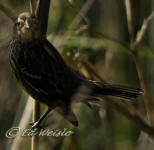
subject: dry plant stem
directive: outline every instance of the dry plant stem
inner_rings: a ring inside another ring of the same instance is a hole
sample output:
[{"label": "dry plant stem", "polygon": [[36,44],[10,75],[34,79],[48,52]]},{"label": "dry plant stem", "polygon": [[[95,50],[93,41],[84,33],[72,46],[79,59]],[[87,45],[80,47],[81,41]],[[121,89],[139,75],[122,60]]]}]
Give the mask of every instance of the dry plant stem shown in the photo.
[{"label": "dry plant stem", "polygon": [[141,87],[144,91],[144,103],[147,115],[150,125],[152,125],[152,118],[151,111],[149,103],[149,101],[146,88],[143,76],[141,69],[140,62],[139,61],[136,53],[135,50],[131,49],[133,57],[136,67],[137,71],[140,84]]},{"label": "dry plant stem", "polygon": [[16,16],[9,10],[2,5],[0,3],[0,10],[13,21],[17,20],[16,19]]},{"label": "dry plant stem", "polygon": [[128,29],[130,37],[131,43],[134,41],[134,31],[132,21],[132,15],[131,11],[132,13],[131,8],[131,0],[125,0],[126,13],[127,17],[128,27]]},{"label": "dry plant stem", "polygon": [[140,64],[136,53],[133,53],[133,57],[135,62],[138,75],[140,83],[141,88],[144,89],[144,95],[143,93],[144,98],[144,102],[147,114],[148,119],[150,123],[151,126],[152,124],[152,118],[151,113],[150,109],[151,111],[150,107],[148,97],[146,88],[143,77]]},{"label": "dry plant stem", "polygon": [[153,19],[154,15],[154,11],[153,11],[150,16],[145,19],[144,20],[143,24],[142,24],[141,28],[137,33],[133,48],[135,51],[136,49],[136,48],[140,43],[142,40],[148,25],[151,20]]},{"label": "dry plant stem", "polygon": [[[143,77],[143,75],[141,69],[140,63],[138,58],[136,52],[134,53],[135,50],[133,49],[131,49],[133,57],[136,67],[137,71],[140,84],[141,87],[144,91],[144,103],[148,119],[150,124],[152,125],[152,118],[151,111],[149,103],[149,98],[148,100],[147,92],[145,84]],[[134,45],[133,43],[132,45]]]},{"label": "dry plant stem", "polygon": [[82,72],[83,76],[85,76],[87,78],[92,80],[93,78],[92,74],[91,73],[86,67],[87,66],[85,66],[81,63],[79,63],[81,72]]},{"label": "dry plant stem", "polygon": [[[40,115],[40,103],[38,101],[34,100],[33,103],[33,111],[32,122],[35,122],[39,119]],[[39,137],[36,136],[32,136],[31,143],[31,150],[39,150]],[[35,15],[35,5],[34,0],[30,0],[30,11],[32,15]]]},{"label": "dry plant stem", "polygon": [[68,0],[65,2],[67,2],[69,6],[73,8],[80,16],[84,21],[88,27],[87,28],[91,27],[90,26],[90,22],[86,15],[81,12],[80,9],[75,6]]},{"label": "dry plant stem", "polygon": [[[39,16],[37,16],[40,22],[40,26],[42,35],[46,36],[48,21],[49,8],[50,4],[50,0],[37,0],[35,1],[36,3],[34,4],[38,5],[36,7],[35,6],[36,10],[34,10],[34,6],[33,7],[33,11],[31,12],[35,13],[37,13],[35,14]],[[40,103],[35,100],[34,101],[33,117],[33,122],[35,122],[39,119],[40,107]],[[33,135],[32,140],[31,150],[38,150],[39,148],[39,137],[35,136],[34,137]]]},{"label": "dry plant stem", "polygon": [[144,102],[147,115],[148,119],[150,124],[152,125],[152,117],[150,108],[149,101],[147,94],[145,85],[141,69],[139,61],[137,57],[136,48],[136,46],[140,43],[142,39],[144,34],[147,27],[148,22],[150,21],[154,14],[150,15],[143,24],[140,31],[138,33],[136,37],[136,39],[134,39],[134,33],[132,21],[131,4],[131,0],[125,0],[126,14],[127,15],[128,29],[130,37],[130,49],[132,53],[136,66],[137,72],[138,72],[138,76],[140,83],[141,88],[144,90]]},{"label": "dry plant stem", "polygon": [[101,79],[103,82],[108,83],[108,82],[104,77],[104,76],[94,69],[94,66],[92,64],[85,60],[81,60],[82,64],[86,67],[88,68],[89,72],[93,72],[93,73],[96,77]]},{"label": "dry plant stem", "polygon": [[34,0],[30,0],[30,11],[31,15],[33,15],[34,17],[35,11],[35,4]]},{"label": "dry plant stem", "polygon": [[[40,103],[35,100],[34,99],[33,106],[33,111],[32,122],[36,122],[39,118],[40,110]],[[36,136],[32,136],[31,150],[39,150],[39,138]]]},{"label": "dry plant stem", "polygon": [[[100,78],[102,82],[103,81],[105,83],[109,83],[102,74],[99,73],[94,67],[91,63],[86,60],[84,60],[82,56],[78,53],[76,53],[76,56],[75,56],[78,61],[84,66],[85,66],[86,69],[87,67],[87,73],[90,72],[94,74],[99,80]],[[89,76],[91,76],[90,74]]]},{"label": "dry plant stem", "polygon": [[39,10],[39,8],[40,0],[36,0],[36,7],[35,12],[35,16],[38,16]]},{"label": "dry plant stem", "polygon": [[145,19],[142,25],[140,30],[138,31],[135,42],[134,43],[133,49],[132,50],[133,56],[136,66],[138,74],[138,75],[140,82],[141,88],[144,89],[144,101],[147,112],[148,120],[149,120],[151,125],[152,125],[152,118],[150,108],[148,97],[144,81],[143,76],[141,70],[140,64],[138,58],[136,50],[136,48],[140,43],[142,40],[148,25],[151,20],[154,16],[154,11],[153,11],[150,16]]}]

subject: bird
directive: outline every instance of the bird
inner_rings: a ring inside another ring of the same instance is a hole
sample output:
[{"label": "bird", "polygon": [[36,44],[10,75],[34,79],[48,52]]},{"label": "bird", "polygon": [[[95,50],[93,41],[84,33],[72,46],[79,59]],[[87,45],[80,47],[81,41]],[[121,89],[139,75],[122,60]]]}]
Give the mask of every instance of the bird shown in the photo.
[{"label": "bird", "polygon": [[33,127],[37,126],[46,116],[51,110],[54,110],[61,114],[63,117],[75,126],[78,126],[78,121],[75,115],[72,110],[72,103],[77,102],[83,102],[89,106],[93,103],[98,101],[100,97],[109,96],[113,96],[125,99],[129,99],[136,98],[143,93],[143,89],[139,88],[122,85],[107,84],[102,82],[89,80],[69,67],[55,47],[48,41],[46,37],[42,35],[40,31],[40,27],[38,18],[34,16],[27,12],[19,15],[13,27],[13,31],[12,38],[9,44],[10,58],[10,62],[12,70],[16,77],[18,81],[24,88],[27,92],[30,95],[38,102],[46,104],[48,108],[47,112],[36,122],[33,125]]}]

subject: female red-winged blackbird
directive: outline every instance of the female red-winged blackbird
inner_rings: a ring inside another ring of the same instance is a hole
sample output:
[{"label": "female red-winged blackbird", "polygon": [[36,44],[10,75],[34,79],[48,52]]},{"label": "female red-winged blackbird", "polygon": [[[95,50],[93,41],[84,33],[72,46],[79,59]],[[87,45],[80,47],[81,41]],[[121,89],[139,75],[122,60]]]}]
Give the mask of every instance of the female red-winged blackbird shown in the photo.
[{"label": "female red-winged blackbird", "polygon": [[60,113],[68,120],[74,125],[77,126],[78,124],[77,120],[71,109],[71,103],[79,101],[88,104],[94,100],[99,96],[114,96],[128,99],[135,98],[142,93],[142,89],[125,86],[105,84],[101,82],[92,81],[85,78],[75,72],[68,66],[66,64],[56,49],[45,37],[41,35],[37,18],[32,16],[28,13],[22,13],[18,18],[14,26],[13,31],[13,36],[12,40],[9,45],[10,49],[10,60],[12,68],[18,80],[23,86],[26,90],[34,99],[46,104],[50,108],[48,112],[52,109],[54,109]]}]

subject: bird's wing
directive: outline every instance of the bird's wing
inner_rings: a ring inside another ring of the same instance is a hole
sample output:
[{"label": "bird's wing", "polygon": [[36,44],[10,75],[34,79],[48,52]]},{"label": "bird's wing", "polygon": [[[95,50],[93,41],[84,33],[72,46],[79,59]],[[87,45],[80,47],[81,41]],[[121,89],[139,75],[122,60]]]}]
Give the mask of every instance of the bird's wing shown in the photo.
[{"label": "bird's wing", "polygon": [[37,76],[35,76],[26,72],[21,73],[25,76],[24,77],[23,79],[25,83],[26,84],[32,89],[36,91],[37,92],[41,92],[43,94],[47,95],[51,95],[55,93],[55,94],[59,94],[59,95],[63,96],[66,94],[62,91],[64,90],[59,89],[56,84],[51,81],[48,81],[50,80],[43,77]]},{"label": "bird's wing", "polygon": [[57,50],[47,39],[43,39],[43,45],[44,49],[51,58],[52,59],[56,60],[54,61],[56,62],[60,65],[64,67],[66,67],[66,65],[62,57]]},{"label": "bird's wing", "polygon": [[63,60],[59,54],[53,46],[47,41],[48,42],[42,42],[44,43],[37,46],[39,47],[32,48],[36,50],[30,51],[29,51],[24,54],[24,59],[22,64],[20,67],[20,72],[24,78],[25,82],[26,82],[34,89],[42,92],[46,94],[51,94],[54,92],[56,92],[62,95],[66,95],[65,85],[63,83],[64,77],[65,71],[64,73],[65,68],[65,64],[61,62],[63,62]]}]

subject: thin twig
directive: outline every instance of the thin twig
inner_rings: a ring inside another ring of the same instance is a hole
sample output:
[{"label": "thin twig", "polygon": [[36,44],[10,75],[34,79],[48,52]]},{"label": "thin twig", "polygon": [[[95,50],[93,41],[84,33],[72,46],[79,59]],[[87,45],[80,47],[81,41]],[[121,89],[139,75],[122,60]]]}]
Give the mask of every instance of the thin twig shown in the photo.
[{"label": "thin twig", "polygon": [[153,19],[154,15],[154,11],[153,11],[150,16],[149,16],[145,19],[144,20],[143,25],[142,23],[141,29],[137,32],[136,39],[134,45],[134,50],[136,50],[136,48],[140,43],[142,40],[148,25],[151,20]]},{"label": "thin twig", "polygon": [[[32,121],[35,122],[38,120],[40,115],[39,116],[40,112],[40,103],[38,101],[34,100],[33,101],[33,112]],[[39,150],[39,137],[35,136],[32,136],[31,150]]]},{"label": "thin twig", "polygon": [[[40,116],[40,103],[38,101],[34,100],[33,103],[33,111],[32,122],[34,122],[38,121],[38,120]],[[39,150],[39,137],[37,136],[32,136],[31,143],[31,150]],[[37,1],[34,2],[34,0],[30,0],[30,13],[33,15],[35,15],[36,9],[35,11]],[[39,5],[41,4],[37,4]],[[38,6],[40,7],[42,6]]]},{"label": "thin twig", "polygon": [[121,45],[127,49],[129,49],[129,46],[127,44],[120,40],[113,37],[107,35],[103,33],[97,32],[95,32],[93,33],[100,37],[102,37],[108,40],[113,41],[120,44]]},{"label": "thin twig", "polygon": [[130,38],[131,44],[134,40],[134,32],[132,20],[132,15],[131,11],[132,13],[131,8],[131,2],[130,1],[132,0],[125,0],[126,13],[127,17],[128,26],[129,36],[130,34]]},{"label": "thin twig", "polygon": [[57,39],[58,42],[53,41],[56,43],[58,43],[57,46],[57,48],[58,46],[60,50],[65,44],[67,42],[73,31],[80,23],[82,18],[80,17],[82,16],[78,15],[81,14],[85,15],[91,7],[95,0],[87,0],[81,9],[80,8],[79,14],[78,14],[77,14],[75,18],[72,22],[72,23],[69,27],[69,29],[64,35],[65,38],[61,39]]},{"label": "thin twig", "polygon": [[95,69],[93,65],[82,57],[78,51],[75,55],[75,59],[85,66],[87,69],[87,73],[90,72],[91,72],[98,78],[102,80],[100,81],[103,81],[105,83],[109,83],[102,74],[101,74]]},{"label": "thin twig", "polygon": [[90,22],[87,16],[83,13],[82,14],[82,10],[81,12],[80,9],[75,6],[68,0],[66,1],[71,8],[73,8],[73,10],[74,10],[79,14],[77,15],[81,15],[79,16],[83,19],[87,26],[87,28],[89,28],[91,23]]}]

